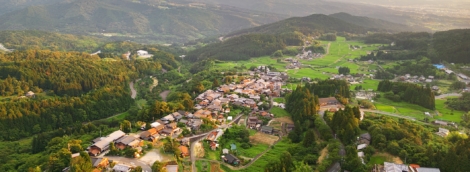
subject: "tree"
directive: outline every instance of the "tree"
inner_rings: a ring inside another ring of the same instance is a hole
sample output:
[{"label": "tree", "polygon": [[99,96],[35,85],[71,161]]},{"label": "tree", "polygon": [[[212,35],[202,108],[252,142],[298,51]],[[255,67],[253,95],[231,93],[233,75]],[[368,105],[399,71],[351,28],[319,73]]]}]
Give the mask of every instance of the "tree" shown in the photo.
[{"label": "tree", "polygon": [[167,171],[165,167],[166,165],[166,163],[165,162],[155,161],[152,166],[152,168],[151,166],[153,172],[165,172]]},{"label": "tree", "polygon": [[272,55],[272,57],[283,57],[283,53],[282,50],[279,50],[275,51]]},{"label": "tree", "polygon": [[464,89],[466,88],[466,84],[464,82],[458,81],[454,81],[450,86],[451,89],[456,90]]},{"label": "tree", "polygon": [[311,129],[307,131],[304,138],[302,143],[304,147],[313,147],[317,144],[316,143],[315,133],[313,129]]},{"label": "tree", "polygon": [[339,67],[338,69],[338,73],[341,74],[346,75],[350,74],[350,70],[349,67]]},{"label": "tree", "polygon": [[68,167],[71,161],[71,152],[64,148],[61,149],[61,150],[56,153],[53,154],[49,157],[48,166],[49,171],[54,172],[60,172],[66,167]]},{"label": "tree", "polygon": [[310,172],[315,171],[312,168],[312,167],[305,163],[303,162],[301,162],[295,165],[295,170],[292,172]]},{"label": "tree", "polygon": [[217,79],[215,77],[212,85],[212,87],[213,89],[219,87],[220,85]]},{"label": "tree", "polygon": [[70,171],[73,172],[80,172],[91,171],[93,170],[93,166],[91,160],[91,159],[87,153],[85,152],[80,152],[80,156],[76,158],[72,159],[71,165],[70,167]]},{"label": "tree", "polygon": [[120,129],[125,133],[130,133],[131,131],[131,122],[127,120],[123,120],[120,125]]},{"label": "tree", "polygon": [[130,171],[132,172],[142,172],[143,170],[141,166],[139,166],[135,167],[135,168]]}]

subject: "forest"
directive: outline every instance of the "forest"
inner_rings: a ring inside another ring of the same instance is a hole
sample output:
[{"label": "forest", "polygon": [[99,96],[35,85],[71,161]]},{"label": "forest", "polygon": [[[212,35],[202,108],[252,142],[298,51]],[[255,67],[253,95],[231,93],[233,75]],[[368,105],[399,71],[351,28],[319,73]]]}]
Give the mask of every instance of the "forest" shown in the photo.
[{"label": "forest", "polygon": [[[129,94],[128,82],[133,79],[160,71],[162,65],[158,62],[145,60],[129,61],[121,61],[118,56],[113,60],[103,60],[96,56],[91,56],[85,53],[69,52],[61,52],[45,50],[26,50],[0,55],[0,94],[11,97],[0,102],[0,118],[1,140],[15,140],[38,133],[51,131],[69,126],[76,123],[100,119],[125,111],[134,103]],[[32,91],[36,93],[35,97],[20,98],[28,91]]]},{"label": "forest", "polygon": [[257,57],[261,56],[270,55],[275,51],[284,49],[287,46],[297,46],[302,45],[303,42],[299,34],[294,34],[269,35],[263,34],[251,34],[249,35],[244,35],[232,38],[229,39],[223,42],[218,43],[210,44],[206,46],[189,52],[187,55],[186,59],[193,62],[201,61],[206,59],[229,60],[231,61],[246,60],[252,57]]},{"label": "forest", "polygon": [[363,120],[359,125],[360,129],[368,131],[371,135],[371,145],[366,148],[365,153],[367,159],[376,151],[385,151],[393,155],[398,156],[403,160],[410,164],[418,164],[423,167],[435,167],[440,168],[441,171],[469,171],[470,169],[469,153],[470,141],[466,135],[458,132],[451,132],[445,139],[432,133],[437,131],[437,128],[428,126],[423,126],[404,119],[395,119],[383,116],[371,116],[368,118]]},{"label": "forest", "polygon": [[426,108],[433,110],[435,109],[435,97],[429,85],[424,86],[411,83],[393,82],[386,80],[380,81],[378,86],[377,91],[383,92],[385,93],[384,97],[391,100],[396,102],[403,101],[410,103],[419,105]]},{"label": "forest", "polygon": [[399,33],[395,34],[381,33],[372,34],[358,39],[362,39],[365,43],[386,44],[380,49],[388,52],[387,54],[379,51],[376,55],[372,54],[360,57],[360,60],[401,60],[414,59],[423,56],[429,57],[433,63],[440,63],[444,61],[451,63],[470,63],[470,59],[468,56],[470,49],[468,41],[470,38],[470,29],[459,29],[455,30],[443,31],[432,34],[424,32],[415,33],[409,32]]}]

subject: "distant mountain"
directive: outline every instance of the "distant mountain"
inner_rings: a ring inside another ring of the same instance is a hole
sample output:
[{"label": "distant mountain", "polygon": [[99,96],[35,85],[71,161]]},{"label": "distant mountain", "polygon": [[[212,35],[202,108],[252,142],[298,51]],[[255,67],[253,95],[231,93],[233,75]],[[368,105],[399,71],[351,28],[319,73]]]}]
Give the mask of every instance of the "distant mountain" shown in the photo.
[{"label": "distant mountain", "polygon": [[249,0],[176,0],[174,1],[193,2],[197,2],[211,4],[229,5],[235,7],[266,12],[282,14],[292,16],[305,16],[313,14],[331,14],[343,12],[354,15],[371,17],[394,22],[399,23],[407,23],[407,21],[412,19],[408,16],[400,13],[401,12],[374,5],[360,4],[349,2],[343,2],[319,0],[255,0],[257,1]]},{"label": "distant mountain", "polygon": [[17,10],[25,8],[30,6],[43,5],[49,5],[60,2],[69,1],[71,0],[0,0],[0,15],[11,12]]},{"label": "distant mountain", "polygon": [[410,31],[414,30],[410,27],[381,20],[364,17],[353,16],[345,13],[339,13],[331,15],[317,14],[304,17],[295,17],[273,23],[252,28],[244,29],[228,34],[227,37],[229,37],[253,33],[270,34],[278,34],[297,31],[306,34],[317,32],[318,33],[339,32],[343,32],[359,34],[363,34],[369,31],[384,31],[389,32]]},{"label": "distant mountain", "polygon": [[429,31],[431,30],[424,27],[418,26],[409,26],[402,24],[395,23],[379,19],[371,18],[367,17],[355,16],[345,13],[335,13],[337,14],[332,14],[328,16],[333,17],[349,23],[368,28],[386,31],[393,32],[399,32],[420,31]]},{"label": "distant mountain", "polygon": [[58,31],[68,33],[102,34],[126,37],[130,39],[155,39],[161,42],[184,42],[188,40],[200,38],[210,35],[217,35],[227,33],[241,29],[260,25],[280,20],[286,17],[275,14],[269,14],[247,10],[242,10],[232,7],[201,5],[186,5],[167,3],[145,2],[126,0],[77,0],[70,2],[64,2],[43,6],[30,6],[24,9],[8,13],[0,16],[0,30],[16,30],[35,29],[49,31]]}]

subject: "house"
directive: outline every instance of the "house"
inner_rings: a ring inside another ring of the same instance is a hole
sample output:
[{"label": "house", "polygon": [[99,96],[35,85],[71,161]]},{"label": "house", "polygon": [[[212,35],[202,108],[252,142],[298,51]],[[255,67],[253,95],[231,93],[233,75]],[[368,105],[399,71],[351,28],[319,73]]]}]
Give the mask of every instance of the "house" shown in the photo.
[{"label": "house", "polygon": [[131,170],[131,166],[126,165],[122,164],[117,164],[113,167],[113,171],[116,172],[130,172]]},{"label": "house", "polygon": [[409,170],[407,166],[403,164],[397,164],[388,162],[384,162],[384,172],[409,172]]},{"label": "house", "polygon": [[144,56],[149,55],[148,51],[142,50],[138,50],[137,53],[138,56]]},{"label": "house", "polygon": [[166,125],[166,128],[174,130],[177,128],[177,123],[173,122],[171,123]]},{"label": "house", "polygon": [[172,134],[173,133],[173,129],[169,128],[166,128],[161,131],[160,132],[161,135],[167,136]]},{"label": "house", "polygon": [[288,132],[289,132],[295,129],[295,125],[293,124],[287,124],[287,129],[286,127],[287,131]]},{"label": "house", "polygon": [[256,124],[257,126],[259,119],[258,121],[258,117],[254,116],[252,117],[248,117],[247,126],[252,129],[256,128]]},{"label": "house", "polygon": [[240,164],[240,160],[236,157],[235,156],[230,154],[225,154],[227,155],[223,155],[222,158],[224,161],[225,162],[229,164],[236,165]]},{"label": "house", "polygon": [[224,155],[229,153],[229,150],[227,149],[223,149],[222,151],[222,155],[223,153]]},{"label": "house", "polygon": [[440,89],[439,88],[438,86],[432,86],[432,90],[436,91]]},{"label": "house", "polygon": [[178,165],[166,165],[166,172],[178,172]]},{"label": "house", "polygon": [[104,138],[90,146],[89,150],[88,151],[90,155],[96,156],[109,149],[109,144],[114,140],[112,140],[109,138]]},{"label": "house", "polygon": [[94,168],[106,168],[109,164],[109,160],[106,158],[91,158],[91,161]]},{"label": "house", "polygon": [[188,127],[192,128],[190,129],[193,130],[199,130],[199,129],[203,122],[202,119],[191,119],[188,123]]},{"label": "house", "polygon": [[157,132],[156,128],[151,128],[153,129],[150,129],[141,133],[139,138],[143,140],[152,141],[156,141],[159,137],[158,130]]},{"label": "house", "polygon": [[433,168],[419,167],[420,168],[416,168],[416,172],[440,172],[440,169],[438,168]]},{"label": "house", "polygon": [[34,98],[35,97],[35,93],[31,91],[28,92],[24,95],[29,98]]},{"label": "house", "polygon": [[371,135],[368,133],[363,133],[365,134],[361,134],[359,139],[359,143],[361,144],[365,144],[369,145],[371,140]]},{"label": "house", "polygon": [[125,136],[115,141],[116,148],[123,150],[124,149],[127,147],[134,148],[138,147],[143,146],[143,141],[134,137],[135,136]]},{"label": "house", "polygon": [[320,106],[335,105],[339,104],[338,100],[334,97],[330,97],[326,98],[320,98],[319,100]]},{"label": "house", "polygon": [[446,126],[448,125],[448,123],[444,121],[435,120],[433,123],[437,125],[441,125]]},{"label": "house", "polygon": [[206,138],[206,140],[213,141],[215,140],[218,133],[219,132],[216,131],[209,133]]},{"label": "house", "polygon": [[262,126],[261,128],[261,132],[268,134],[272,134],[273,132],[273,127],[267,126]]},{"label": "house", "polygon": [[357,150],[361,150],[367,147],[367,144],[361,144],[357,146]]},{"label": "house", "polygon": [[170,114],[166,116],[161,119],[163,121],[171,121],[169,122],[175,121],[175,119],[173,115],[171,114]]},{"label": "house", "polygon": [[182,157],[186,157],[190,155],[189,150],[187,146],[179,146],[179,150],[181,151],[181,155]]},{"label": "house", "polygon": [[440,128],[439,127],[439,131],[434,134],[436,134],[442,137],[447,137],[445,136],[449,135],[450,131],[448,129]]},{"label": "house", "polygon": [[233,143],[231,144],[230,145],[232,151],[236,151],[237,150],[237,146]]},{"label": "house", "polygon": [[209,144],[209,145],[211,149],[212,150],[216,150],[219,146],[220,145],[215,142],[211,141]]}]

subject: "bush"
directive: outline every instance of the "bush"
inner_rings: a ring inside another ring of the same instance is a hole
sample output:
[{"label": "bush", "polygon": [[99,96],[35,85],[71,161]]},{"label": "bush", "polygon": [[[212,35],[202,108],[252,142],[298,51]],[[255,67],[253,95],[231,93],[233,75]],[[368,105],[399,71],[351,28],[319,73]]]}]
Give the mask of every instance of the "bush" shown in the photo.
[{"label": "bush", "polygon": [[251,144],[247,143],[242,143],[241,146],[243,149],[249,149],[251,146]]}]

